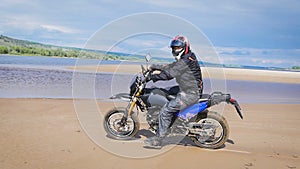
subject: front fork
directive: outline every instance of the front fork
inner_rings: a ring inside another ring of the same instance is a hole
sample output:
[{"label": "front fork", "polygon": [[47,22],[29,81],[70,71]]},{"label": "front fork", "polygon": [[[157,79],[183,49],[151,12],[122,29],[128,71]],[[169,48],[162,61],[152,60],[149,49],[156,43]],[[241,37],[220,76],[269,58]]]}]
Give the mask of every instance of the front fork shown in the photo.
[{"label": "front fork", "polygon": [[127,121],[127,119],[131,114],[133,109],[136,104],[137,99],[135,96],[130,102],[127,107],[126,110],[126,112],[125,112],[123,117],[122,118],[120,123],[121,125],[125,125]]},{"label": "front fork", "polygon": [[124,115],[121,120],[120,125],[126,125],[127,119],[131,114],[133,109],[135,106],[137,101],[137,97],[140,96],[140,95],[142,92],[143,87],[140,87],[139,89],[133,97],[129,103],[126,109],[126,113],[125,111]]}]

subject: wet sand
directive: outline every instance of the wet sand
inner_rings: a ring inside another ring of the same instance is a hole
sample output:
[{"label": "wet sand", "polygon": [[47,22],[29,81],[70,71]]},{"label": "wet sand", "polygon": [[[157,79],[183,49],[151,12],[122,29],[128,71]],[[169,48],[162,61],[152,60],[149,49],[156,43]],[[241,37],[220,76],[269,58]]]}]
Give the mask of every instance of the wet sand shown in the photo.
[{"label": "wet sand", "polygon": [[[63,99],[0,99],[0,168],[7,169],[34,169],[39,168],[48,169],[52,168],[65,169],[83,168],[88,169],[130,168],[134,169],[149,168],[163,169],[202,168],[222,168],[229,169],[242,168],[257,169],[268,168],[272,169],[279,168],[300,168],[300,131],[299,122],[300,118],[299,113],[300,105],[293,104],[289,105],[277,104],[245,104],[241,105],[244,112],[245,119],[241,120],[231,106],[225,106],[224,115],[227,119],[230,126],[231,133],[225,147],[217,150],[208,150],[196,147],[191,143],[189,139],[185,139],[181,144],[174,145],[169,151],[163,151],[172,145],[164,147],[160,150],[150,150],[159,154],[146,158],[134,158],[117,155],[96,144],[87,134],[81,126],[74,109],[73,100]],[[117,142],[124,145],[124,149],[119,151],[128,151],[141,152],[145,151],[142,141],[146,138],[143,136],[134,141],[112,141],[108,137],[106,139],[111,141],[113,147]],[[113,106],[113,102],[97,101],[96,103],[104,114]],[[146,132],[142,128],[140,132]],[[96,125],[102,126],[102,123]]]},{"label": "wet sand", "polygon": [[[263,70],[242,69],[236,68],[223,68],[205,67],[201,67],[203,78],[225,79],[232,80],[245,80],[249,81],[270,82],[287,83],[300,84],[300,72],[279,71]],[[120,64],[118,65],[110,65],[90,66],[86,66],[82,65],[74,67],[68,67],[68,68],[76,71],[99,72],[104,72],[127,73],[132,73],[134,74],[141,71],[141,65],[136,65]]]}]

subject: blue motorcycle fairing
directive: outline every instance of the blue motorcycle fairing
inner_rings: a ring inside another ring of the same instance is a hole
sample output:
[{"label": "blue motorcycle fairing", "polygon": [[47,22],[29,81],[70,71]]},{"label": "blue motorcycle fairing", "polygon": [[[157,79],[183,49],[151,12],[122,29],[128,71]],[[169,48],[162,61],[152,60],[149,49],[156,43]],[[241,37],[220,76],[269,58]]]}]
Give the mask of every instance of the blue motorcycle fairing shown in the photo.
[{"label": "blue motorcycle fairing", "polygon": [[208,102],[199,102],[197,103],[192,105],[183,110],[182,110],[176,114],[176,116],[183,119],[188,121],[189,120],[193,117],[198,114],[204,110],[208,107]]}]

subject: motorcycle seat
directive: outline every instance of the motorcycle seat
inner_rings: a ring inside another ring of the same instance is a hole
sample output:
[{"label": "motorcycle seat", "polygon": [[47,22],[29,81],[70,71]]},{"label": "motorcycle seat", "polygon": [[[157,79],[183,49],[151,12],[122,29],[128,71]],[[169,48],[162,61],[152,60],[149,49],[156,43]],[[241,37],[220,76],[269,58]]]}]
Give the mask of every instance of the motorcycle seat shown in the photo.
[{"label": "motorcycle seat", "polygon": [[201,102],[208,101],[208,100],[210,97],[210,95],[208,94],[202,94],[200,97],[199,102]]},{"label": "motorcycle seat", "polygon": [[[198,102],[202,102],[207,101],[210,97],[210,95],[208,94],[202,94],[199,100],[198,101]],[[176,95],[168,95],[166,96],[168,100],[171,100],[176,98]]]}]

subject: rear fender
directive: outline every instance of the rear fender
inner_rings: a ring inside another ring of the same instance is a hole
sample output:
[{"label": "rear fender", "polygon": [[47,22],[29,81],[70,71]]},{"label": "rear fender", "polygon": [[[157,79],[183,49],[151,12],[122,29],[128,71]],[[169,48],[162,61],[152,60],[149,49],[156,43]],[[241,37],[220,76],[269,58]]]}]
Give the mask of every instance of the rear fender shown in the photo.
[{"label": "rear fender", "polygon": [[237,112],[241,119],[243,119],[243,114],[241,108],[236,99],[232,98],[231,98],[226,102],[232,104],[235,108]]}]

